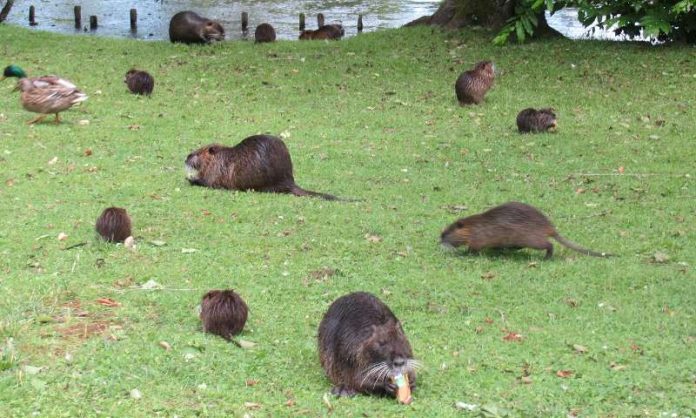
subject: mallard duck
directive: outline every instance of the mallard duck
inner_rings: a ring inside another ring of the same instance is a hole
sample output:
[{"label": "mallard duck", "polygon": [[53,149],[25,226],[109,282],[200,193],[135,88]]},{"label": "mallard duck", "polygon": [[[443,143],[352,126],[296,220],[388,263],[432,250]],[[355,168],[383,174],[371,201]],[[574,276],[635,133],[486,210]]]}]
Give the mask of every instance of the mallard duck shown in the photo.
[{"label": "mallard duck", "polygon": [[15,65],[10,65],[4,69],[2,80],[11,77],[17,77],[19,80],[15,89],[21,91],[20,100],[25,109],[32,112],[39,113],[39,116],[27,122],[29,124],[37,123],[44,119],[48,114],[55,114],[55,124],[61,123],[59,113],[68,109],[75,104],[86,100],[89,97],[79,90],[74,84],[69,81],[56,76],[45,76],[32,78],[28,78],[23,70]]}]

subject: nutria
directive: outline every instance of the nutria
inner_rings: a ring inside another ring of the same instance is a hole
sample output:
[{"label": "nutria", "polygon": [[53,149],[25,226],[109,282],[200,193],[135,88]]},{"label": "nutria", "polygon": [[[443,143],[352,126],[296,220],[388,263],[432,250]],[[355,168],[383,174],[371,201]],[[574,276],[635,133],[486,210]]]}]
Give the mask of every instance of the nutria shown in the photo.
[{"label": "nutria", "polygon": [[174,15],[170,21],[169,31],[170,41],[188,44],[207,44],[216,41],[220,41],[224,40],[225,33],[222,25],[218,22],[202,17],[194,12],[190,11],[183,11]]},{"label": "nutria", "polygon": [[245,302],[237,293],[230,289],[226,290],[214,290],[210,291],[204,295],[201,304],[200,318],[202,322],[204,332],[207,332],[218,335],[228,340],[234,335],[239,334],[243,329],[247,319],[248,313],[248,308]]},{"label": "nutria", "polygon": [[95,228],[99,235],[105,240],[111,242],[122,242],[131,235],[131,220],[125,209],[116,207],[109,207],[103,211],[97,220]]},{"label": "nutria", "polygon": [[256,27],[255,34],[255,43],[261,43],[274,42],[276,39],[276,33],[272,25],[266,23],[262,23]]},{"label": "nutria", "polygon": [[333,384],[332,393],[341,396],[352,396],[358,393],[395,395],[396,386],[392,379],[400,374],[407,374],[411,389],[415,388],[416,376],[415,371],[419,364],[413,357],[412,349],[399,321],[388,307],[374,295],[364,292],[354,292],[336,299],[325,314],[319,326],[318,337],[318,348],[321,364],[326,374]]},{"label": "nutria", "polygon": [[532,133],[545,132],[549,130],[555,130],[557,127],[557,122],[555,113],[553,108],[545,108],[537,110],[533,108],[528,108],[521,111],[517,116],[516,122],[520,133]]},{"label": "nutria", "polygon": [[441,235],[441,244],[450,247],[457,247],[465,244],[471,251],[478,251],[485,248],[509,248],[513,249],[532,248],[546,251],[545,260],[553,255],[553,245],[548,241],[548,237],[552,237],[561,244],[582,254],[600,257],[610,256],[610,254],[591,251],[580,246],[559,235],[555,228],[548,218],[535,208],[529,205],[518,202],[508,202],[482,213],[459,219],[444,230]]},{"label": "nutria", "polygon": [[289,193],[298,196],[314,196],[321,197],[327,200],[337,200],[336,196],[301,189],[294,181],[292,163],[288,149],[281,139],[270,135],[256,135],[246,138],[233,147],[228,147],[218,144],[209,144],[189,154],[186,159],[187,178],[191,184],[208,187],[238,190],[252,190],[264,192]]},{"label": "nutria", "polygon": [[145,71],[131,69],[126,73],[124,81],[127,85],[128,89],[134,94],[139,95],[151,95],[154,87],[154,78],[150,74]]},{"label": "nutria", "polygon": [[341,24],[329,24],[322,26],[316,30],[306,30],[302,31],[299,37],[300,40],[339,40],[344,36],[345,32]]},{"label": "nutria", "polygon": [[495,77],[495,65],[490,61],[481,61],[475,65],[473,70],[466,71],[461,74],[456,81],[455,86],[456,95],[460,105],[477,104],[482,102],[486,93],[492,85]]}]

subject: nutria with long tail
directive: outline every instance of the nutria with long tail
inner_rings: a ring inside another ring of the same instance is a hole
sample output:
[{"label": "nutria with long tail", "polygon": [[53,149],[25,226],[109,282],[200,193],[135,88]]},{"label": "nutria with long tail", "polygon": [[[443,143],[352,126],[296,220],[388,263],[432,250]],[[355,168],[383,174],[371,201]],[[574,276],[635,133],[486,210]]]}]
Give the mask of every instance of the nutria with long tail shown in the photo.
[{"label": "nutria with long tail", "polygon": [[116,207],[109,207],[104,210],[98,218],[96,222],[95,228],[98,234],[105,240],[111,242],[122,242],[131,235],[131,219],[125,209]]},{"label": "nutria with long tail", "polygon": [[126,73],[124,81],[131,93],[138,95],[151,95],[154,87],[154,79],[148,72],[135,69],[131,69]]},{"label": "nutria with long tail", "polygon": [[399,321],[388,307],[374,295],[364,292],[355,292],[340,297],[333,302],[324,316],[319,326],[318,337],[318,349],[321,364],[326,374],[333,384],[332,393],[341,396],[352,396],[358,393],[396,396],[397,386],[393,380],[398,376],[408,376],[407,381],[410,389],[415,388],[416,376],[415,371],[421,364],[413,358],[412,349]]},{"label": "nutria with long tail", "polygon": [[495,77],[495,65],[490,61],[481,61],[475,65],[473,70],[466,71],[461,74],[456,81],[455,86],[455,92],[460,105],[479,104],[483,101],[485,95],[492,85]]},{"label": "nutria with long tail", "polygon": [[606,253],[589,250],[578,245],[559,235],[555,228],[548,218],[537,209],[529,205],[518,202],[508,202],[484,212],[464,218],[458,220],[446,228],[441,235],[441,242],[444,246],[455,247],[466,245],[472,252],[487,248],[532,248],[546,251],[545,260],[553,256],[553,246],[547,238],[551,237],[566,247],[586,255],[601,257],[606,257],[612,255]]},{"label": "nutria with long tail", "polygon": [[228,340],[234,335],[239,334],[243,329],[247,319],[248,313],[248,308],[245,302],[237,293],[230,289],[225,290],[214,290],[210,291],[204,295],[201,304],[200,318],[205,332],[216,334]]},{"label": "nutria with long tail", "polygon": [[299,196],[311,196],[320,197],[327,200],[338,200],[337,196],[306,190],[297,185],[294,180],[292,163],[288,149],[281,139],[270,135],[255,135],[246,138],[232,148],[218,144],[207,145],[189,154],[186,159],[187,178],[191,184],[214,188],[238,190],[252,190],[264,192],[287,193]]},{"label": "nutria with long tail", "polygon": [[299,40],[339,40],[344,36],[345,32],[342,25],[338,24],[328,24],[320,27],[316,30],[306,30],[302,31],[299,37]]},{"label": "nutria with long tail", "polygon": [[255,43],[265,43],[274,42],[276,39],[276,33],[274,27],[270,24],[266,23],[262,23],[257,26],[255,30]]},{"label": "nutria with long tail", "polygon": [[537,133],[557,129],[557,122],[556,115],[553,108],[544,108],[537,110],[533,108],[528,108],[519,112],[516,119],[519,133]]},{"label": "nutria with long tail", "polygon": [[212,42],[224,40],[225,34],[224,28],[219,22],[203,17],[192,11],[183,11],[175,14],[170,20],[169,31],[170,40],[173,44],[177,42],[188,44],[208,44]]}]

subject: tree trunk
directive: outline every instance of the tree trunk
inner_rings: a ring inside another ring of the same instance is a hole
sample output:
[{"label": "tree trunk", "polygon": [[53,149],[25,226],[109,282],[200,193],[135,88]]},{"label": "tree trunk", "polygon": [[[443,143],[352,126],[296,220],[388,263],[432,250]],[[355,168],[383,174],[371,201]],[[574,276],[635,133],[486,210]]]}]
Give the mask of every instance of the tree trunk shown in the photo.
[{"label": "tree trunk", "polygon": [[7,0],[6,4],[3,7],[1,11],[0,9],[0,23],[2,23],[7,17],[13,5],[14,1],[15,0]]},{"label": "tree trunk", "polygon": [[[458,29],[469,26],[482,26],[496,30],[502,28],[510,17],[514,16],[514,9],[519,0],[444,0],[435,13],[430,16],[424,16],[408,23],[404,26],[428,25],[437,26],[448,29]],[[557,34],[557,32],[548,26],[543,10],[538,16],[538,25],[534,35]]]}]

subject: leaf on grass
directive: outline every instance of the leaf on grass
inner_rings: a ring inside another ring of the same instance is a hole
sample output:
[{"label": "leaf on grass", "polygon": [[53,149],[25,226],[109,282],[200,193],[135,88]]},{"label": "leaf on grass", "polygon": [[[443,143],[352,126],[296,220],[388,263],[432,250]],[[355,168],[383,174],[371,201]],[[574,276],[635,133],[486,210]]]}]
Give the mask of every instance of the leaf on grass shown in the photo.
[{"label": "leaf on grass", "polygon": [[181,252],[185,254],[194,253],[198,251],[200,251],[199,250],[192,248],[182,248]]},{"label": "leaf on grass", "polygon": [[519,379],[521,383],[526,384],[532,384],[533,382],[531,376],[523,376]]},{"label": "leaf on grass", "polygon": [[257,344],[253,342],[245,340],[239,339],[233,339],[232,342],[239,347],[245,349],[249,349],[254,348]]},{"label": "leaf on grass", "polygon": [[255,379],[248,379],[245,381],[245,385],[249,387],[252,387],[259,383],[259,381]]},{"label": "leaf on grass", "polygon": [[132,399],[138,400],[142,398],[142,394],[140,390],[136,388],[130,391],[129,394]]},{"label": "leaf on grass", "polygon": [[610,365],[610,369],[614,371],[620,371],[626,368],[627,366],[616,363],[615,362],[611,362]]},{"label": "leaf on grass", "polygon": [[31,375],[35,375],[42,371],[42,367],[38,367],[29,365],[24,365],[22,368],[22,369],[26,374]]},{"label": "leaf on grass", "polygon": [[143,289],[149,290],[156,289],[161,289],[164,287],[163,286],[154,280],[152,279],[151,279],[146,282],[140,286],[142,290]]},{"label": "leaf on grass", "polygon": [[470,404],[460,401],[456,401],[455,404],[455,408],[460,410],[471,411],[475,411],[479,406],[475,404]]},{"label": "leaf on grass", "polygon": [[558,370],[555,375],[561,378],[568,378],[572,376],[574,372],[570,370]]},{"label": "leaf on grass", "polygon": [[651,260],[655,263],[665,263],[669,261],[670,259],[669,255],[663,252],[657,252],[654,253]]},{"label": "leaf on grass", "polygon": [[523,337],[523,336],[517,333],[509,331],[503,338],[503,340],[513,342],[513,341],[520,342],[522,341]]},{"label": "leaf on grass", "polygon": [[583,354],[587,352],[588,350],[586,347],[578,344],[573,344],[572,347],[576,353]]},{"label": "leaf on grass", "polygon": [[57,237],[57,238],[59,241],[63,241],[67,240],[68,236],[68,235],[62,232],[60,232]]},{"label": "leaf on grass", "polygon": [[124,246],[129,249],[133,250],[136,248],[135,244],[135,240],[131,235],[124,240]]},{"label": "leaf on grass", "polygon": [[160,347],[161,347],[167,351],[169,351],[171,350],[171,346],[168,342],[164,341],[161,341],[158,343]]},{"label": "leaf on grass", "polygon": [[333,411],[334,408],[330,401],[329,396],[329,392],[325,392],[322,398],[323,403],[324,403],[329,411]]},{"label": "leaf on grass", "polygon": [[254,402],[244,402],[244,406],[248,409],[256,410],[261,408],[261,404]]},{"label": "leaf on grass", "polygon": [[482,279],[487,280],[491,280],[496,277],[496,274],[494,272],[490,271],[487,272],[482,274],[481,277]]},{"label": "leaf on grass", "polygon": [[383,239],[381,236],[370,234],[369,233],[364,235],[365,238],[368,242],[373,243],[381,242]]},{"label": "leaf on grass", "polygon": [[104,306],[111,307],[118,307],[122,304],[110,298],[104,298],[100,298],[96,300],[97,303]]}]

